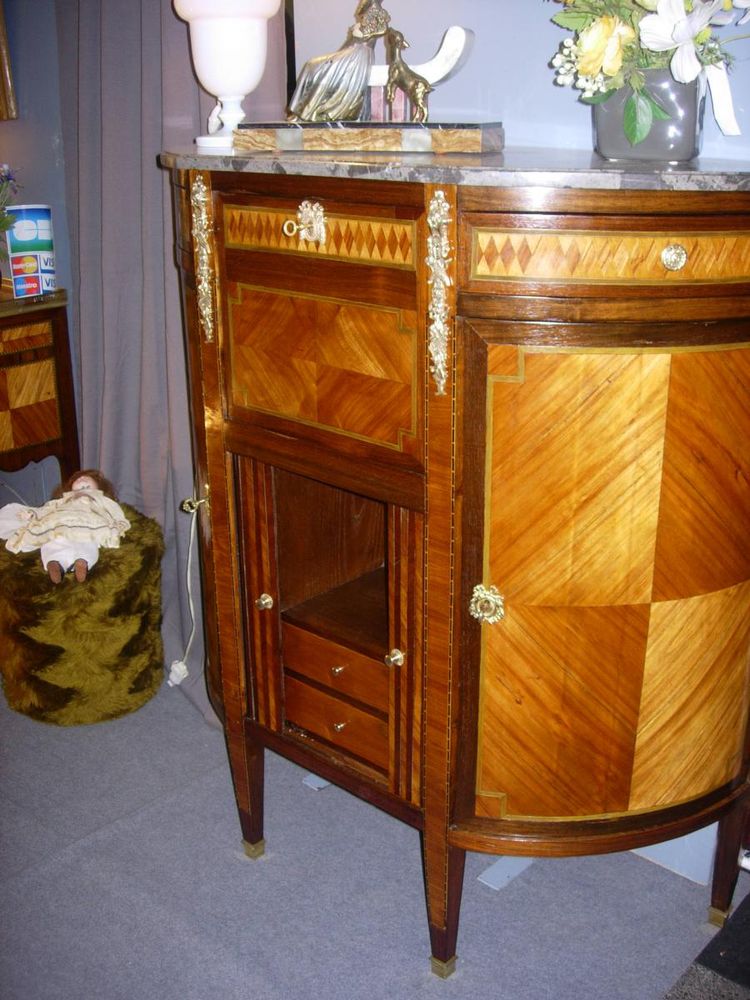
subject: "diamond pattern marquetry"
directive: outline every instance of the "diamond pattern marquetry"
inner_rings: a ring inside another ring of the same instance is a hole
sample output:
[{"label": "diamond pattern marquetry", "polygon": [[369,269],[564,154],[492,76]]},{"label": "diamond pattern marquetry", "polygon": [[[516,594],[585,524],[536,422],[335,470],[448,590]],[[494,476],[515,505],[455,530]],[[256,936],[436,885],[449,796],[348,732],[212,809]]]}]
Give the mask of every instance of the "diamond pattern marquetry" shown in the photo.
[{"label": "diamond pattern marquetry", "polygon": [[282,229],[285,222],[295,218],[295,213],[271,209],[227,205],[224,209],[225,243],[228,248],[250,250],[279,251],[339,259],[382,266],[415,269],[415,230],[413,222],[382,218],[362,218],[346,216],[326,215],[327,236],[324,244],[304,241],[297,236],[287,237]]},{"label": "diamond pattern marquetry", "polygon": [[[475,229],[473,235],[471,279],[559,282],[641,282],[645,283],[750,280],[750,235],[746,233],[629,233],[603,232],[491,230]],[[661,252],[671,244],[680,244],[687,252],[687,262],[680,271],[671,271],[663,265]]]},{"label": "diamond pattern marquetry", "polygon": [[486,575],[505,597],[506,620],[483,631],[482,688],[479,736],[478,811],[488,814],[549,816],[598,815],[673,805],[708,793],[738,774],[748,713],[750,677],[750,349],[546,352],[490,346],[488,359],[489,425]]},{"label": "diamond pattern marquetry", "polygon": [[0,371],[0,452],[10,451],[43,441],[52,440],[60,436],[59,408],[56,392],[54,361],[49,360],[6,368]]},{"label": "diamond pattern marquetry", "polygon": [[231,383],[233,404],[300,420],[396,448],[401,447],[404,436],[415,437],[416,407],[413,399],[416,382],[416,315],[411,312],[352,304],[291,293],[271,292],[239,285],[230,301]]}]

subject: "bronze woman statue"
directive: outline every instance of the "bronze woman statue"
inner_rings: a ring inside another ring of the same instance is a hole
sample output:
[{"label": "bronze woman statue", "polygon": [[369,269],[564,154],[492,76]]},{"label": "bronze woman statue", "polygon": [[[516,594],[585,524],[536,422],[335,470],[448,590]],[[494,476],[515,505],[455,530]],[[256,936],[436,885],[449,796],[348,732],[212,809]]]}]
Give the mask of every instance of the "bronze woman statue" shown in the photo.
[{"label": "bronze woman statue", "polygon": [[381,0],[360,0],[355,13],[355,22],[349,29],[345,42],[336,52],[312,58],[303,67],[288,109],[289,121],[306,122],[352,121],[360,118],[364,106],[375,41],[386,33],[391,17],[382,6]]}]

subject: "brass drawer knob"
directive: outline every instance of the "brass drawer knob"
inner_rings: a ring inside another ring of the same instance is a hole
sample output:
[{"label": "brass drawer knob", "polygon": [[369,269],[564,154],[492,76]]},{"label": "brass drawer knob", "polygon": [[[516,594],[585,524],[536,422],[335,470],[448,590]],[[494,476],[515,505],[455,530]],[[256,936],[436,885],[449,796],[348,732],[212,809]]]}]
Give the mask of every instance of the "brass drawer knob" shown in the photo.
[{"label": "brass drawer knob", "polygon": [[405,661],[405,655],[400,649],[392,649],[384,658],[384,663],[389,667],[399,667],[403,665]]},{"label": "brass drawer knob", "polygon": [[326,241],[326,219],[323,207],[318,202],[303,201],[298,208],[296,220],[289,219],[284,222],[282,228],[284,235],[291,238],[298,234],[301,240],[309,242],[316,242],[323,246]]},{"label": "brass drawer knob", "polygon": [[495,624],[503,619],[505,615],[504,599],[495,586],[487,588],[480,584],[474,588],[469,608],[470,615],[479,621],[491,624]]},{"label": "brass drawer knob", "polygon": [[266,593],[262,593],[254,602],[255,606],[259,610],[268,610],[272,609],[274,605],[274,601],[272,596]]},{"label": "brass drawer knob", "polygon": [[346,722],[338,722],[333,724],[333,728],[336,733],[342,732],[345,728],[347,724]]},{"label": "brass drawer knob", "polygon": [[331,667],[331,673],[334,677],[338,677],[345,671],[345,667],[342,665],[338,665]]},{"label": "brass drawer knob", "polygon": [[675,272],[684,268],[688,260],[688,253],[684,246],[680,244],[670,244],[663,249],[661,253],[661,260],[664,266],[667,270]]}]

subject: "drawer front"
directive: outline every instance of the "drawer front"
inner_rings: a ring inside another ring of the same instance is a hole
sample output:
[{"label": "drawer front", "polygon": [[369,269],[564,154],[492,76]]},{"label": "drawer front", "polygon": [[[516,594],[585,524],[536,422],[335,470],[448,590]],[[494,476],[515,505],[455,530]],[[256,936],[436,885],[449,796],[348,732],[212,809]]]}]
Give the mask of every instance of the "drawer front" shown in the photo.
[{"label": "drawer front", "polygon": [[503,288],[510,282],[552,284],[579,284],[680,285],[694,283],[729,283],[750,281],[750,233],[743,231],[692,231],[683,228],[621,231],[616,228],[584,231],[562,228],[522,228],[489,223],[485,216],[481,223],[465,220],[463,233],[467,249],[467,265],[463,277],[465,285],[476,290],[490,291],[493,285]]},{"label": "drawer front", "polygon": [[415,269],[416,223],[412,220],[372,217],[356,213],[338,214],[325,212],[325,238],[319,241],[305,238],[293,228],[298,224],[295,210],[270,206],[239,205],[229,203],[223,205],[224,241],[227,249],[272,252],[338,260],[354,263],[393,268]]},{"label": "drawer front", "polygon": [[53,335],[52,326],[49,320],[35,321],[14,319],[0,324],[0,354],[4,355],[53,346]]},{"label": "drawer front", "polygon": [[282,629],[282,652],[284,667],[331,689],[332,693],[343,695],[353,698],[382,713],[389,713],[390,670],[382,663],[298,627],[284,623]]},{"label": "drawer front", "polygon": [[389,752],[388,725],[383,719],[362,710],[347,702],[287,675],[284,683],[285,697],[285,715],[286,721],[365,761],[385,773],[388,769]]}]

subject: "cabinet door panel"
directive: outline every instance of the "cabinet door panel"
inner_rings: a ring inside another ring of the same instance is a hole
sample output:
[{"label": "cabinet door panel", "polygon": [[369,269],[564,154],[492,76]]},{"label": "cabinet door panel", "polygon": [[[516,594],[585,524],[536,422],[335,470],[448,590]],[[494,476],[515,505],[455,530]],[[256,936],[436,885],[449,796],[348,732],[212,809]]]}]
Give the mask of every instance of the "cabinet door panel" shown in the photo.
[{"label": "cabinet door panel", "polygon": [[505,599],[505,619],[482,626],[477,757],[477,810],[492,817],[593,817],[677,805],[733,782],[741,772],[750,685],[750,564],[746,558],[750,521],[750,412],[747,393],[750,348],[584,349],[485,343],[484,370],[474,388],[486,397],[484,584],[496,586]]}]

